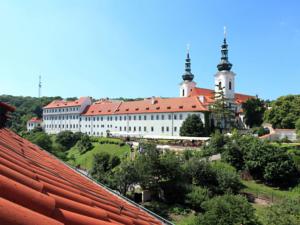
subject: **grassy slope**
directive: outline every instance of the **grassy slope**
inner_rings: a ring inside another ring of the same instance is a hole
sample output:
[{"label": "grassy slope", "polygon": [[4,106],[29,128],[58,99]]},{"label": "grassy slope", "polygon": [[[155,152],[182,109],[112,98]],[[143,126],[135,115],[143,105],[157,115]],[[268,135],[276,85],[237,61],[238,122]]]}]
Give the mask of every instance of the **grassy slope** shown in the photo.
[{"label": "grassy slope", "polygon": [[292,198],[299,197],[300,197],[300,188],[298,187],[296,187],[290,190],[281,190],[277,188],[273,188],[265,185],[263,184],[256,183],[255,181],[243,181],[243,184],[246,186],[244,190],[242,190],[248,193],[252,193],[253,195],[267,198],[271,200],[273,199],[276,202],[288,197]]},{"label": "grassy slope", "polygon": [[101,152],[106,152],[112,155],[117,155],[115,156],[123,157],[126,153],[129,154],[130,150],[129,146],[125,145],[121,147],[119,145],[113,144],[107,144],[93,143],[94,148],[81,155],[78,150],[76,146],[72,148],[68,151],[68,158],[73,158],[76,160],[74,161],[70,160],[67,162],[74,166],[80,165],[81,168],[90,169],[92,168],[93,158],[94,155]]}]

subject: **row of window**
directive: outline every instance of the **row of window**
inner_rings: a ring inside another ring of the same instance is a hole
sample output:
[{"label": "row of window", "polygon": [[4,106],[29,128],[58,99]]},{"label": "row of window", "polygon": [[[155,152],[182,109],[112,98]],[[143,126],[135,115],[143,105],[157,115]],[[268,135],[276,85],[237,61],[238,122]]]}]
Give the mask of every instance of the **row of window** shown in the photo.
[{"label": "row of window", "polygon": [[[70,129],[74,128],[72,129],[78,128],[78,125],[79,124],[67,125],[53,124],[49,124],[45,126],[47,127],[45,128],[60,128],[65,129],[63,128]],[[134,127],[129,126],[128,129],[129,132],[133,131],[134,132],[139,131],[140,133],[143,129],[144,132],[147,132],[147,128],[146,126],[142,127],[141,126],[137,127],[134,126]],[[170,130],[168,126],[162,126],[161,128],[161,132],[169,132],[171,129]],[[127,131],[127,127],[126,126],[122,127],[120,125],[119,130],[120,131]],[[154,132],[154,128],[152,125],[150,128],[151,133],[152,132]],[[173,130],[175,132],[177,132],[177,127],[174,127]],[[107,125],[107,128],[112,128],[112,125]],[[85,125],[85,128],[92,127],[89,125]],[[101,128],[104,128],[104,125],[101,125]],[[116,125],[115,129],[119,128]],[[99,128],[99,125],[97,125],[97,128]],[[80,128],[81,126],[81,125],[79,126]],[[94,127],[95,129],[95,124]]]},{"label": "row of window", "polygon": [[70,112],[79,111],[80,107],[69,107],[65,108],[59,108],[49,109],[45,109],[43,110],[47,113],[64,112]]},{"label": "row of window", "polygon": [[[128,118],[128,120],[148,120],[146,119],[155,120],[166,120],[164,119],[172,120],[172,114],[164,115],[165,114],[160,115],[159,114],[155,115],[149,115],[151,116],[143,115],[136,115],[130,116],[132,115],[125,116],[127,115],[121,116],[107,116],[106,119],[108,121],[118,121],[127,120],[127,116]],[[84,117],[84,120],[87,121],[103,121],[105,117],[101,116],[96,116],[98,117]],[[178,114],[173,114],[173,119],[175,120],[179,119],[180,120],[184,119],[182,114],[176,115]]]},{"label": "row of window", "polygon": [[63,115],[59,116],[44,116],[44,120],[63,120],[67,119],[65,120],[72,119],[77,119],[80,117],[77,115]]}]

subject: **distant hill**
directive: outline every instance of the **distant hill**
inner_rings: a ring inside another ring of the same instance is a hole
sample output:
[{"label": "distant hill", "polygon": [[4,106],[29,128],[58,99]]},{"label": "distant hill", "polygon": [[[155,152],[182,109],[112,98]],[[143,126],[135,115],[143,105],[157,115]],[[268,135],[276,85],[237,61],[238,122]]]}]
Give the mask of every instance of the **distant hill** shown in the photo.
[{"label": "distant hill", "polygon": [[47,104],[56,99],[62,99],[62,98],[58,96],[54,97],[43,97],[39,98],[33,97],[29,97],[5,95],[0,95],[0,101],[3,102],[7,103],[15,107],[16,107],[16,112],[12,113],[12,117],[9,121],[8,123],[8,127],[20,134],[22,134],[22,132],[26,131],[26,123],[29,119],[33,117],[37,117],[41,118],[42,116],[42,107]]}]

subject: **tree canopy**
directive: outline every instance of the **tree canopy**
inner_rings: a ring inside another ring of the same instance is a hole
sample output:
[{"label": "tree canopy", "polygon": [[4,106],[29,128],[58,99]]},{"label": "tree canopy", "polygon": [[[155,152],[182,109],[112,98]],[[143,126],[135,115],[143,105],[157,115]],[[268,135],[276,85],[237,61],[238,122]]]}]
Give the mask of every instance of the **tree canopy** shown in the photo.
[{"label": "tree canopy", "polygon": [[249,99],[245,102],[242,105],[245,115],[245,123],[251,128],[255,126],[259,126],[262,124],[263,120],[264,113],[266,109],[264,103],[261,99],[257,98],[253,98]]},{"label": "tree canopy", "polygon": [[288,96],[283,96],[279,98],[275,101],[271,103],[271,109],[270,109],[265,112],[264,119],[267,122],[271,123],[274,128],[285,128],[294,129],[296,124],[296,122],[300,117],[300,95],[286,95]]},{"label": "tree canopy", "polygon": [[198,115],[194,114],[190,115],[189,115],[183,123],[180,129],[180,135],[183,136],[198,137],[205,136],[205,131],[203,123],[201,119]]}]

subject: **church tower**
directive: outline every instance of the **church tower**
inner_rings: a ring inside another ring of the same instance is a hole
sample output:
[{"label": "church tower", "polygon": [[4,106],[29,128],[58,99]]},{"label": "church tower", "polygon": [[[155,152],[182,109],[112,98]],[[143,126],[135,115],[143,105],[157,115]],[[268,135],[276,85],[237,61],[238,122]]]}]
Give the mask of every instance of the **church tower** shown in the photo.
[{"label": "church tower", "polygon": [[221,47],[221,60],[219,64],[217,65],[218,71],[215,75],[215,93],[218,94],[222,89],[224,93],[224,97],[230,102],[233,102],[235,97],[235,75],[236,74],[231,71],[232,65],[229,61],[228,58],[228,46],[226,38],[226,28],[224,28],[224,38],[223,43]]},{"label": "church tower", "polygon": [[185,71],[183,75],[182,76],[183,81],[180,84],[180,97],[188,97],[191,91],[196,87],[196,83],[193,80],[194,76],[191,72],[191,61],[189,52],[189,48],[187,48],[187,55],[185,65]]}]

